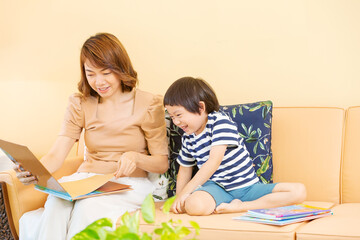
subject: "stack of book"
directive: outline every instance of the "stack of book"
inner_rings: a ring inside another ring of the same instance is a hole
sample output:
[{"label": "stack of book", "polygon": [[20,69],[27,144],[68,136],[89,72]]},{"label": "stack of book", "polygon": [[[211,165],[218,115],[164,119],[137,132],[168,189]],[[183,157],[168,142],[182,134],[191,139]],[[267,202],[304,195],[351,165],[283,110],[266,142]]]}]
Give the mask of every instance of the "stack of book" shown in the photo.
[{"label": "stack of book", "polygon": [[234,217],[233,219],[267,224],[281,226],[294,223],[300,222],[332,215],[331,209],[320,208],[303,204],[299,204],[295,205],[287,206],[275,208],[259,209],[246,211],[248,212],[243,215],[238,217]]}]

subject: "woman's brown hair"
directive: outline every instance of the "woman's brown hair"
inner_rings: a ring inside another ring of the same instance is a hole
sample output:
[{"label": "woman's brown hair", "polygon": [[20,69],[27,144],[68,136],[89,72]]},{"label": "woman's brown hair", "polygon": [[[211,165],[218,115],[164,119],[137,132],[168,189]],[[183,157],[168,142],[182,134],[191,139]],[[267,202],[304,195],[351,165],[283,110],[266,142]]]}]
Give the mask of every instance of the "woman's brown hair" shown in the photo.
[{"label": "woman's brown hair", "polygon": [[99,97],[98,93],[91,88],[87,80],[84,66],[85,60],[90,60],[91,64],[99,68],[108,69],[112,71],[118,78],[121,84],[122,90],[123,92],[132,90],[136,85],[138,83],[137,74],[132,65],[129,57],[125,49],[119,40],[114,35],[107,33],[99,33],[86,40],[82,47],[80,56],[81,78],[78,84],[78,90],[82,93],[84,97],[92,96]]}]

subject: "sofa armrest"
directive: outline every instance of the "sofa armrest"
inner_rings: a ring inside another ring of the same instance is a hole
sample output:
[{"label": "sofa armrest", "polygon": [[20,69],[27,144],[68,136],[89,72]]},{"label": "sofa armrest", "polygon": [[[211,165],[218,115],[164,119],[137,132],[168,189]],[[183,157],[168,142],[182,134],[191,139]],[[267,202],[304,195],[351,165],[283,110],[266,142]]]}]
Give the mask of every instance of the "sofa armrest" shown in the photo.
[{"label": "sofa armrest", "polygon": [[0,239],[17,239],[18,237],[14,224],[11,213],[8,196],[6,185],[6,183],[0,181],[0,213],[1,217],[0,228],[1,229],[0,234]]},{"label": "sofa armrest", "polygon": [[[4,204],[6,215],[8,222],[8,226],[0,226],[3,229],[10,228],[12,234],[15,239],[18,239],[19,227],[19,219],[24,213],[38,208],[43,207],[48,195],[39,191],[35,190],[33,185],[23,185],[17,178],[14,170],[8,170],[0,173],[0,182],[2,190],[2,197]],[[83,157],[67,158],[63,165],[59,170],[54,173],[54,177],[57,179],[63,176],[71,174],[75,172],[83,160]],[[1,222],[0,224],[2,225],[5,223]]]}]

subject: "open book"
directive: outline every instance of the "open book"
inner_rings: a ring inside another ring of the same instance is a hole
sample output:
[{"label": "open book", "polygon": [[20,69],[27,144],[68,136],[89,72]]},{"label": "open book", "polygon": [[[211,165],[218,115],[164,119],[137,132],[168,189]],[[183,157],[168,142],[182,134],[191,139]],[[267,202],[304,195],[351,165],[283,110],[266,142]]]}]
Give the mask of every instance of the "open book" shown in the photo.
[{"label": "open book", "polygon": [[0,150],[12,161],[16,164],[19,163],[25,169],[33,174],[38,179],[35,189],[71,201],[89,197],[122,192],[132,190],[129,185],[121,184],[109,181],[114,177],[113,173],[101,175],[97,175],[84,179],[73,181],[59,183],[53,176],[26,146],[20,145],[2,140],[0,138]]}]

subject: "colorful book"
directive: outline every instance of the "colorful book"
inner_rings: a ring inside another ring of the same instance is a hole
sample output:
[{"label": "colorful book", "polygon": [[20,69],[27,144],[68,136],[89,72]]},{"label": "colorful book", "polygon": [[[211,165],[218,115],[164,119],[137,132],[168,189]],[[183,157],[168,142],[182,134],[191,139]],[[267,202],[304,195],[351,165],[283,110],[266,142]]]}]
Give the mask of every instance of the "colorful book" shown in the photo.
[{"label": "colorful book", "polygon": [[100,174],[84,179],[67,182],[58,182],[55,178],[35,156],[27,147],[2,140],[0,140],[0,151],[3,151],[8,158],[16,164],[20,163],[22,167],[32,173],[37,179],[37,184],[35,185],[35,189],[71,201],[89,197],[122,192],[132,190],[130,185],[121,184],[110,181],[114,177],[112,173],[108,174]]},{"label": "colorful book", "polygon": [[239,220],[253,222],[266,224],[278,226],[282,226],[295,223],[306,221],[332,215],[332,214],[331,210],[330,212],[320,213],[315,215],[311,215],[299,217],[295,217],[287,219],[277,220],[273,219],[269,219],[254,217],[247,214],[243,215],[244,216],[235,217],[232,219]]},{"label": "colorful book", "polygon": [[289,219],[302,217],[320,214],[324,213],[328,213],[332,210],[331,209],[315,207],[313,206],[302,204],[295,204],[297,205],[283,206],[285,207],[269,208],[263,209],[249,210],[247,213],[248,217],[249,216],[266,219],[279,220]]}]

